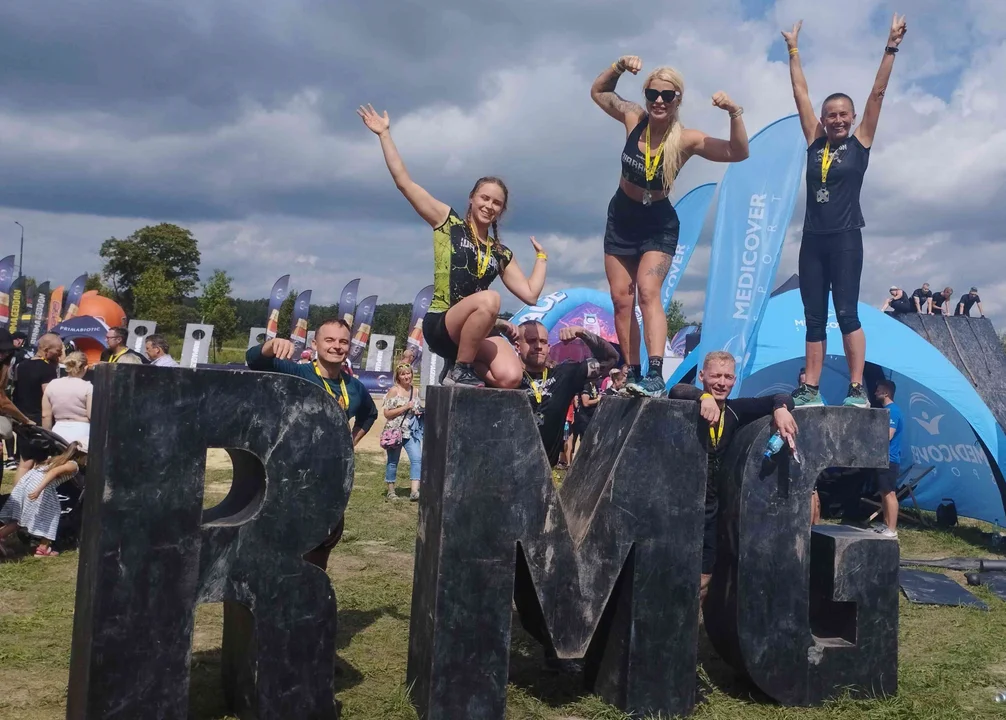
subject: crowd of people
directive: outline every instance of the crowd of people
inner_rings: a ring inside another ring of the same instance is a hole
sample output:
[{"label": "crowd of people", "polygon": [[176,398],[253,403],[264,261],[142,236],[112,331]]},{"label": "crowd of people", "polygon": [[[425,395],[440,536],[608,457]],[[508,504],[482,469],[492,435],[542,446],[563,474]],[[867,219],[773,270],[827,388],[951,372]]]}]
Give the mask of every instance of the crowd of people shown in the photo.
[{"label": "crowd of people", "polygon": [[962,295],[955,306],[952,301],[954,290],[949,286],[934,294],[930,289],[929,283],[923,283],[921,287],[914,290],[909,297],[898,285],[892,285],[889,289],[890,296],[886,298],[880,309],[893,314],[906,314],[910,313],[964,316],[970,317],[972,308],[977,304],[979,317],[985,317],[977,286],[972,286],[969,292]]}]

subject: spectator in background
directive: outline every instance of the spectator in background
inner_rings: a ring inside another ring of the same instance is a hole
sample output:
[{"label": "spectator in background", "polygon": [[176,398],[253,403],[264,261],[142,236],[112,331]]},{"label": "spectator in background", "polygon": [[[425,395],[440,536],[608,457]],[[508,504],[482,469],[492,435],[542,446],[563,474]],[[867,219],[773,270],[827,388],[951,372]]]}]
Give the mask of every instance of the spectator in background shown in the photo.
[{"label": "spectator in background", "polygon": [[18,363],[29,358],[30,354],[29,349],[26,345],[28,337],[24,332],[19,331],[12,333],[11,338],[15,349],[11,365],[13,368]]},{"label": "spectator in background", "polygon": [[898,518],[897,482],[900,474],[901,448],[901,439],[904,427],[903,415],[900,409],[894,402],[896,386],[893,380],[883,379],[878,382],[874,393],[876,398],[889,413],[889,468],[877,472],[877,489],[880,494],[884,523],[876,525],[875,530],[886,537],[894,539],[898,537],[896,530]]},{"label": "spectator in background", "polygon": [[398,364],[395,371],[395,383],[388,391],[384,398],[383,412],[387,422],[385,430],[398,428],[402,435],[402,443],[396,447],[385,447],[387,458],[385,481],[387,489],[387,500],[397,500],[395,489],[397,470],[403,447],[409,459],[411,490],[409,499],[414,502],[419,500],[419,490],[421,471],[424,408],[421,398],[414,393],[412,364],[406,360]]},{"label": "spectator in background", "polygon": [[626,373],[619,369],[613,369],[609,374],[610,382],[602,394],[607,395],[621,395],[627,380]]},{"label": "spectator in background", "polygon": [[894,313],[908,313],[912,312],[912,301],[903,290],[896,286],[891,286],[890,291],[890,297],[887,298],[881,308],[884,313],[890,310]]},{"label": "spectator in background", "polygon": [[593,380],[588,380],[585,384],[579,398],[579,407],[574,419],[574,424],[573,431],[577,439],[583,437],[594,415],[597,406],[600,402],[601,396]]},{"label": "spectator in background", "polygon": [[915,290],[912,295],[912,299],[915,306],[915,311],[918,313],[932,314],[932,294],[929,283],[923,283],[921,287]]},{"label": "spectator in background", "polygon": [[952,303],[953,288],[948,286],[941,292],[934,294],[931,301],[931,307],[937,310],[938,314],[949,315]]},{"label": "spectator in background", "polygon": [[[58,377],[59,362],[63,352],[63,342],[56,334],[45,334],[39,340],[36,356],[18,364],[14,373],[14,388],[12,399],[17,408],[34,424],[42,424],[43,395],[49,383]],[[20,479],[26,472],[32,469],[37,461],[48,459],[45,455],[31,449],[27,443],[18,443],[19,464],[16,474],[15,481]]]},{"label": "spectator in background", "polygon": [[150,361],[150,365],[161,367],[178,367],[178,363],[173,358],[170,354],[169,345],[163,336],[158,334],[148,335],[145,341],[145,352]]},{"label": "spectator in background", "polygon": [[84,447],[88,446],[93,384],[83,379],[88,367],[86,355],[81,352],[75,352],[67,356],[64,362],[68,376],[55,379],[49,382],[43,394],[42,405],[42,424],[45,429],[52,431],[68,442],[80,442]]},{"label": "spectator in background", "polygon": [[9,398],[6,390],[12,370],[11,363],[16,350],[11,335],[7,329],[0,327],[0,435],[3,439],[7,448],[8,459],[4,469],[13,470],[18,467],[18,462],[14,456],[13,441],[13,431],[11,420],[24,424],[31,424],[31,420],[21,412]]},{"label": "spectator in background", "polygon": [[984,317],[982,305],[978,292],[977,287],[971,287],[970,292],[961,297],[954,315],[961,315],[970,317],[970,312],[972,307],[977,304],[979,309],[980,317]]},{"label": "spectator in background", "polygon": [[121,327],[113,327],[108,330],[106,334],[106,340],[107,348],[101,353],[100,362],[118,363],[128,356],[133,359],[126,360],[126,363],[134,363],[138,362],[146,364],[147,360],[143,356],[127,347],[128,332],[127,328]]},{"label": "spectator in background", "polygon": [[798,380],[797,387],[798,387],[804,384],[806,380],[806,369],[803,367],[801,367],[798,376]]}]

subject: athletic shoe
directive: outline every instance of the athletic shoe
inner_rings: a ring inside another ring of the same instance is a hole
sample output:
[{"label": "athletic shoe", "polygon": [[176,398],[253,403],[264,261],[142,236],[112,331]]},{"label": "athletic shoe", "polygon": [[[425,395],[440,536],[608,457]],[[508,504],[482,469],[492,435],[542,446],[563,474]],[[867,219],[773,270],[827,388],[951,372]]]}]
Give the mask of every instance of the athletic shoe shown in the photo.
[{"label": "athletic shoe", "polygon": [[795,407],[823,406],[824,404],[818,389],[812,388],[805,383],[799,386],[792,394]]},{"label": "athletic shoe", "polygon": [[19,464],[16,459],[8,459],[4,464],[4,470],[16,470]]},{"label": "athletic shoe", "polygon": [[869,408],[870,404],[866,394],[865,388],[859,383],[853,383],[849,385],[848,393],[843,403],[844,406],[858,407],[863,408]]},{"label": "athletic shoe", "polygon": [[393,487],[388,490],[386,497],[387,500],[397,500],[398,497]]},{"label": "athletic shoe", "polygon": [[646,377],[632,383],[628,383],[626,387],[630,393],[638,396],[661,397],[666,396],[666,389],[664,381],[661,376],[653,375],[647,375]]},{"label": "athletic shoe", "polygon": [[419,500],[419,491],[415,491],[410,493],[409,500],[412,502],[418,502]]},{"label": "athletic shoe", "polygon": [[451,369],[450,373],[446,376],[442,382],[442,386],[455,386],[455,385],[481,388],[485,386],[484,382],[478,377],[470,365],[460,364],[455,364]]},{"label": "athletic shoe", "polygon": [[885,525],[883,526],[874,528],[874,531],[886,538],[893,539],[898,539],[898,533]]}]

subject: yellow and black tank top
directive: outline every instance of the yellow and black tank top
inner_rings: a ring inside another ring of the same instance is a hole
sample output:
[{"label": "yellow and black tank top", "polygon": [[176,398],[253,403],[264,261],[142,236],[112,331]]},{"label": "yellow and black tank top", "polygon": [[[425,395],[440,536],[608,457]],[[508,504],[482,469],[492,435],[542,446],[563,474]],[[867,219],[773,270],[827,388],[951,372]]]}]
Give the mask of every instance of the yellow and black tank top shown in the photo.
[{"label": "yellow and black tank top", "polygon": [[505,269],[514,255],[510,249],[493,239],[490,249],[491,254],[484,275],[480,278],[477,271],[479,255],[486,253],[485,246],[477,250],[471,230],[466,223],[452,208],[447,220],[433,231],[434,251],[434,293],[429,312],[444,312],[464,298],[477,292],[488,289],[492,283]]}]

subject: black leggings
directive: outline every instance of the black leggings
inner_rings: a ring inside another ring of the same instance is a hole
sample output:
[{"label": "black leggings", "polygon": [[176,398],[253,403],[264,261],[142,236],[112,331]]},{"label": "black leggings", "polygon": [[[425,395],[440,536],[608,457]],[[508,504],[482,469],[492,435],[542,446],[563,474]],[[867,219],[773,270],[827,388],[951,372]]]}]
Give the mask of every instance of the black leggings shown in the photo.
[{"label": "black leggings", "polygon": [[804,233],[799,253],[799,271],[800,291],[804,306],[807,342],[823,342],[826,338],[829,290],[832,294],[839,328],[844,336],[862,328],[858,316],[858,306],[863,260],[862,230],[857,229],[840,233],[823,235]]}]

